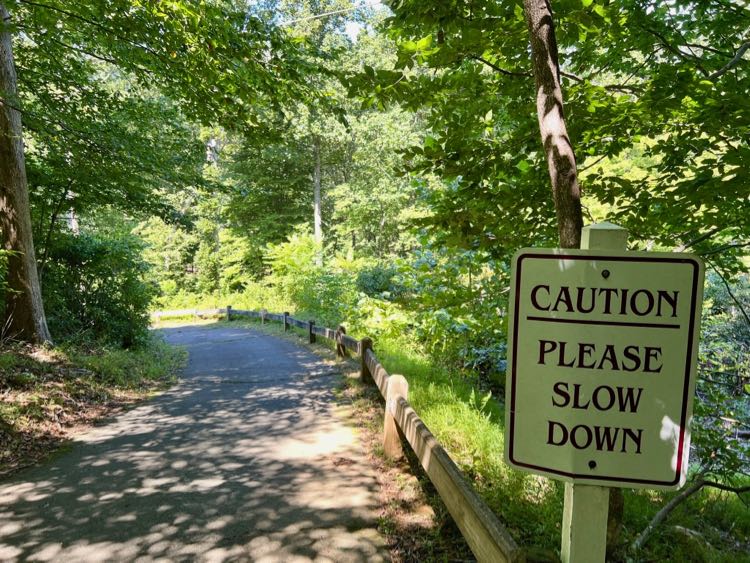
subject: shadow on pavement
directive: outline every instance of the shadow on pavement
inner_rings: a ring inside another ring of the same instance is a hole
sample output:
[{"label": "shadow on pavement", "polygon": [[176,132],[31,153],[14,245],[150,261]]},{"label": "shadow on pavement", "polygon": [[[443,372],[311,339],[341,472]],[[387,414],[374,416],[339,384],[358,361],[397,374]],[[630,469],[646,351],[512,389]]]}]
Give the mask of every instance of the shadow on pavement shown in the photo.
[{"label": "shadow on pavement", "polygon": [[375,480],[365,465],[351,429],[333,415],[331,390],[336,378],[322,362],[286,341],[240,329],[199,327],[165,330],[169,342],[187,345],[192,358],[182,381],[175,389],[84,436],[69,453],[0,485],[0,560],[87,560],[180,559],[278,561],[300,560],[375,561],[387,559],[382,540],[375,531],[376,511]]}]

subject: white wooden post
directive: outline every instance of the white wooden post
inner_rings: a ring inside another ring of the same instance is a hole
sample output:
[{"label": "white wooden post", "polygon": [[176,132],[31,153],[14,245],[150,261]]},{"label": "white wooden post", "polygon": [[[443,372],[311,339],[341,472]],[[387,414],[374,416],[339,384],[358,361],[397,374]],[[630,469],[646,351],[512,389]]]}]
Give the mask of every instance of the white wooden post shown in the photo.
[{"label": "white wooden post", "polygon": [[[561,559],[563,563],[604,563],[606,556],[606,545],[609,493],[610,489],[605,487],[567,483],[565,485],[562,531]],[[605,222],[588,226],[582,229],[581,249],[592,249],[626,251],[628,234],[627,229]],[[605,269],[601,274],[607,278],[612,274]]]}]

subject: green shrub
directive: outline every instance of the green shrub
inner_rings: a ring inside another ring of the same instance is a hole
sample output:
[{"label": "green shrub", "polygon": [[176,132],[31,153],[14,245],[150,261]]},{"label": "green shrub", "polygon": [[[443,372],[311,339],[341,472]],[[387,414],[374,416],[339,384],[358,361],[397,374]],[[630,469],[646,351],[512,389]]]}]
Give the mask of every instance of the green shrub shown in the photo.
[{"label": "green shrub", "polygon": [[404,309],[402,305],[360,294],[358,300],[352,304],[349,309],[343,312],[342,321],[350,333],[362,336],[369,336],[378,341],[385,339],[397,339],[404,342],[409,342],[411,347],[419,349],[420,344],[414,340],[415,333],[412,329],[414,321],[412,315]]},{"label": "green shrub", "polygon": [[500,382],[504,380],[506,350],[508,272],[506,264],[492,260],[486,252],[438,249],[432,250],[427,249],[417,254],[412,262],[405,264],[402,271],[403,282],[408,289],[404,302],[415,315],[417,336],[434,360],[441,365],[467,373],[476,373],[488,376]]},{"label": "green shrub", "polygon": [[393,265],[388,265],[379,264],[372,266],[363,268],[357,273],[356,284],[358,290],[363,293],[371,297],[377,297],[388,300],[395,300],[402,299],[406,293],[406,287],[401,283],[399,271],[397,267]]},{"label": "green shrub", "polygon": [[132,388],[146,387],[153,382],[172,379],[177,369],[185,364],[187,353],[185,349],[167,344],[160,336],[143,339],[139,348],[129,350],[105,348],[83,351],[75,347],[67,347],[66,351],[72,363],[90,371],[97,382],[108,387]]},{"label": "green shrub", "polygon": [[148,309],[156,289],[143,280],[148,266],[140,257],[142,249],[141,244],[134,238],[105,239],[90,235],[59,234],[50,246],[47,262],[44,269],[43,288],[44,301],[50,330],[56,339],[85,339],[110,342],[126,348],[142,342],[146,339],[149,323]]},{"label": "green shrub", "polygon": [[180,292],[170,296],[163,296],[154,302],[153,310],[204,309],[223,308],[230,304],[234,309],[256,310],[266,309],[270,312],[279,313],[286,311],[293,312],[295,309],[288,299],[283,298],[275,289],[267,284],[257,283],[250,283],[241,291],[228,293],[216,292],[207,294]]},{"label": "green shrub", "polygon": [[267,259],[272,271],[270,281],[280,294],[289,300],[293,311],[303,312],[319,323],[329,326],[335,326],[346,318],[347,313],[354,308],[358,300],[358,293],[356,289],[355,271],[343,268],[341,264],[333,263],[323,266],[318,262],[323,252],[308,232],[300,231],[291,236],[288,241],[267,247]]}]

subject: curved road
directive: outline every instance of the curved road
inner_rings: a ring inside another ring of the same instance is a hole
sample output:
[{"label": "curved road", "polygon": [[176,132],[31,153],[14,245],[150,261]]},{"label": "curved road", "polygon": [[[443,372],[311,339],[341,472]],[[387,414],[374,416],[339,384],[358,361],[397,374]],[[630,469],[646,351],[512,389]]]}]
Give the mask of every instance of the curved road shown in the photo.
[{"label": "curved road", "polygon": [[375,530],[377,515],[376,483],[351,428],[334,412],[332,389],[339,376],[315,356],[287,341],[240,328],[206,325],[164,330],[168,341],[189,348],[190,360],[180,384],[168,392],[120,416],[115,422],[95,429],[78,439],[71,451],[0,484],[0,560],[97,561],[387,561],[383,540]]}]

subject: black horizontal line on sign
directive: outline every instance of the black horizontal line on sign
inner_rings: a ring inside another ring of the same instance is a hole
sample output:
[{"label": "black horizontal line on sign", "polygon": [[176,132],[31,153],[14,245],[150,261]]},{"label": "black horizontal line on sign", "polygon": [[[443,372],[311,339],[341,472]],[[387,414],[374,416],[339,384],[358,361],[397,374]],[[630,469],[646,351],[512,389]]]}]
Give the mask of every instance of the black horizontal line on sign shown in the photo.
[{"label": "black horizontal line on sign", "polygon": [[555,318],[531,316],[527,316],[527,320],[534,321],[557,323],[582,324],[589,325],[617,326],[630,327],[656,328],[675,329],[679,329],[681,325],[675,324],[639,323],[637,322],[611,321],[601,321],[591,320],[571,319]]}]

